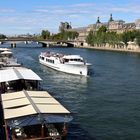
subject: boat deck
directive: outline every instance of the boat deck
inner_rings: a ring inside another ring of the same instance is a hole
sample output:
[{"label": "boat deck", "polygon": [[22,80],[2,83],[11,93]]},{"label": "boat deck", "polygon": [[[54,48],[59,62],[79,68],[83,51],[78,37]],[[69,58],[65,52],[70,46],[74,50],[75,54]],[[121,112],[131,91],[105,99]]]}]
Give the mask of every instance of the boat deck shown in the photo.
[{"label": "boat deck", "polygon": [[33,127],[27,127],[17,128],[12,130],[12,139],[15,140],[55,140],[53,139],[57,140],[61,140],[62,136],[62,134],[60,134],[54,125],[51,124],[46,126],[45,125],[41,126],[42,125],[31,126]]}]

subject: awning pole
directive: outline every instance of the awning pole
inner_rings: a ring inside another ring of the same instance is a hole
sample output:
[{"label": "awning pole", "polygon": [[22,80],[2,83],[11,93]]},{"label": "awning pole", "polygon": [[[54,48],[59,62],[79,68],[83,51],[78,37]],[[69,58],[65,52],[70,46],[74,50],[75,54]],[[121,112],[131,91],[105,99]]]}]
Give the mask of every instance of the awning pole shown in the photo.
[{"label": "awning pole", "polygon": [[41,136],[43,139],[44,135],[44,124],[42,124],[41,129]]},{"label": "awning pole", "polygon": [[8,131],[6,121],[3,122],[5,122],[5,126],[3,127],[5,127],[6,139],[7,140],[9,140],[9,138],[8,134],[9,136]]}]

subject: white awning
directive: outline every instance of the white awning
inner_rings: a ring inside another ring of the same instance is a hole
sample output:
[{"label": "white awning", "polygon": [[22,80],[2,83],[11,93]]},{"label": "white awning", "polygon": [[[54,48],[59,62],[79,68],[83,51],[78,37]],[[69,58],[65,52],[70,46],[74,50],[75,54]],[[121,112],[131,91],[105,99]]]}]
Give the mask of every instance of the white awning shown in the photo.
[{"label": "white awning", "polygon": [[9,94],[10,93],[0,95],[2,96],[2,99],[3,101],[16,99],[21,98],[25,98],[26,97],[23,91],[19,91],[17,92],[13,92]]},{"label": "white awning", "polygon": [[36,114],[36,112],[33,107],[32,105],[30,105],[26,106],[17,108],[8,109],[4,109],[4,118],[6,119],[10,119],[24,116]]},{"label": "white awning", "polygon": [[22,117],[30,115],[41,114],[67,114],[71,113],[54,98],[47,92],[45,91],[27,91],[23,90],[23,91],[11,93],[3,94],[1,96],[2,100],[2,104],[4,113],[4,117],[7,121],[7,119],[11,119],[19,117]]},{"label": "white awning", "polygon": [[0,52],[6,51],[10,51],[12,49],[4,48],[0,48]]},{"label": "white awning", "polygon": [[6,51],[8,50],[1,52],[1,54],[12,54],[12,52],[10,51]]},{"label": "white awning", "polygon": [[22,67],[13,67],[15,68],[3,69],[5,70],[0,70],[0,82],[5,82],[17,80],[21,79],[30,80],[42,80],[39,76],[30,69],[29,69]]},{"label": "white awning", "polygon": [[18,108],[18,107],[30,105],[30,103],[28,99],[26,98],[19,98],[21,99],[17,99],[5,101],[3,103],[3,108],[11,109],[12,108]]}]

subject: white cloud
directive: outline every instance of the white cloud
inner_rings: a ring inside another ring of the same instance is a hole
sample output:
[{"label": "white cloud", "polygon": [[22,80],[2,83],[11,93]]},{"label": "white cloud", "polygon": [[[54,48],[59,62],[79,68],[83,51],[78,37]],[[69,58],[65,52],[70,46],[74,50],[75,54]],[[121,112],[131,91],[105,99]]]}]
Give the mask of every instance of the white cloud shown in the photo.
[{"label": "white cloud", "polygon": [[44,9],[38,9],[34,11],[37,12],[43,13],[50,12],[48,10]]},{"label": "white cloud", "polygon": [[0,13],[14,13],[15,11],[16,10],[12,9],[0,8]]},{"label": "white cloud", "polygon": [[[139,13],[140,15],[140,6],[136,3],[132,3],[128,2],[130,3],[114,5],[109,3],[99,3],[101,4],[95,3],[80,3],[68,5],[66,6],[60,5],[48,6],[50,5],[45,6],[43,5],[32,7],[36,10],[24,11],[19,11],[12,9],[8,9],[0,8],[0,18],[1,18],[0,25],[0,31],[2,27],[2,25],[9,25],[9,29],[11,26],[11,31],[13,28],[23,32],[33,32],[33,33],[40,30],[41,32],[41,29],[46,28],[52,32],[57,32],[59,24],[62,20],[62,22],[66,21],[71,22],[73,27],[87,26],[90,24],[95,23],[98,16],[102,19],[100,20],[104,22],[108,21],[110,13],[114,14],[112,15],[116,17],[122,18],[120,19],[127,18],[123,20],[132,20],[132,18],[140,18]],[[6,15],[8,14],[6,13],[10,13],[10,17]],[[132,16],[127,16],[130,15]]]}]

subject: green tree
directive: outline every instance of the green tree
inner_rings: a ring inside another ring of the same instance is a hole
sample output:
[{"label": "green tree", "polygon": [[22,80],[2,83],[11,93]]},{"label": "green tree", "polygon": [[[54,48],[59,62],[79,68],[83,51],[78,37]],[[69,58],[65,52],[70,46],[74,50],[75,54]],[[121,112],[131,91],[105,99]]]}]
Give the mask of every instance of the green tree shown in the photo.
[{"label": "green tree", "polygon": [[53,38],[54,40],[56,39],[59,40],[57,39],[61,40],[59,39],[64,40],[72,39],[72,40],[78,37],[79,34],[77,32],[73,31],[64,31],[62,32],[61,32],[52,36],[52,40]]},{"label": "green tree", "polygon": [[134,41],[136,39],[138,44],[139,44],[140,32],[140,31],[133,30],[135,31],[129,31],[122,33],[121,38],[121,39],[127,46],[127,42],[132,41]]},{"label": "green tree", "polygon": [[97,34],[100,33],[98,34],[103,33],[107,32],[107,30],[106,26],[102,26],[98,29]]},{"label": "green tree", "polygon": [[0,34],[0,39],[5,39],[6,37],[6,35],[2,34]]},{"label": "green tree", "polygon": [[93,35],[94,37],[93,31],[90,31],[86,38],[86,42],[91,45],[94,45]]},{"label": "green tree", "polygon": [[41,35],[43,39],[49,39],[50,36],[50,32],[47,30],[42,30]]}]

